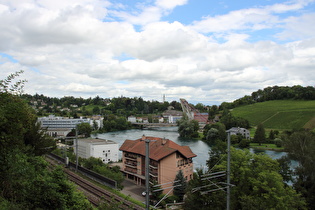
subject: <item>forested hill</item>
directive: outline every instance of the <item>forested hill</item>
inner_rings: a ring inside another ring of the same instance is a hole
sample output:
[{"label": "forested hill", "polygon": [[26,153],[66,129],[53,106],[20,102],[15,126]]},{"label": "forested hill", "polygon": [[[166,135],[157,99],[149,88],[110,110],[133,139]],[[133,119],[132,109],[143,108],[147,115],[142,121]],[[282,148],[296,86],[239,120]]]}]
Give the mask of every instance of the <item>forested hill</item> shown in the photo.
[{"label": "forested hill", "polygon": [[288,86],[279,86],[267,87],[262,90],[260,89],[257,91],[253,92],[250,96],[248,95],[245,96],[230,103],[224,101],[221,105],[221,109],[227,108],[228,109],[234,108],[239,106],[253,104],[253,103],[262,102],[273,100],[315,100],[315,88],[311,86],[307,86],[305,87],[298,85],[290,87]]}]

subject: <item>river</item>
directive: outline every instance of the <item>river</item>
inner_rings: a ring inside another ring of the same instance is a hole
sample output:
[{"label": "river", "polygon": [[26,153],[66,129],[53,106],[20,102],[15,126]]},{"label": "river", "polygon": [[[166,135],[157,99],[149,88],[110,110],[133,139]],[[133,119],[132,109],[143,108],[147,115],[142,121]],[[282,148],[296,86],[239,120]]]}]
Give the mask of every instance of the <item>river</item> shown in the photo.
[{"label": "river", "polygon": [[[208,152],[211,149],[209,145],[202,141],[198,140],[183,138],[179,137],[179,133],[177,131],[177,127],[158,127],[160,128],[148,129],[142,129],[144,130],[137,129],[133,129],[129,130],[112,132],[97,134],[97,137],[103,139],[112,140],[118,143],[120,147],[126,139],[133,140],[139,139],[143,136],[141,135],[150,136],[164,138],[171,140],[176,143],[183,146],[189,146],[193,152],[198,156],[193,158],[194,168],[206,168],[206,162],[209,158]],[[262,152],[274,159],[279,158],[287,154],[284,152],[275,151],[267,150],[262,150],[250,149],[251,152],[256,153],[260,153]],[[119,159],[122,155],[121,151],[119,153]]]}]

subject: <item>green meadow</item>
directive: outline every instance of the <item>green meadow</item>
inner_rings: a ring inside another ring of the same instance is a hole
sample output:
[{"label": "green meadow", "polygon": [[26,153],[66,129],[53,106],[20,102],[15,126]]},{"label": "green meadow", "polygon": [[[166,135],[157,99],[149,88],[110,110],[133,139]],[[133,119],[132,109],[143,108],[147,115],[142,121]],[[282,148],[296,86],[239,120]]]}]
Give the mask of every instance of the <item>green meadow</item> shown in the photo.
[{"label": "green meadow", "polygon": [[294,129],[304,128],[315,129],[315,100],[310,101],[300,100],[272,100],[274,101],[269,101],[252,104],[239,107],[233,109],[232,112],[233,116],[242,117],[249,120],[251,126],[254,127],[261,123],[262,123],[266,129],[276,129],[280,130],[289,129],[289,130]]}]

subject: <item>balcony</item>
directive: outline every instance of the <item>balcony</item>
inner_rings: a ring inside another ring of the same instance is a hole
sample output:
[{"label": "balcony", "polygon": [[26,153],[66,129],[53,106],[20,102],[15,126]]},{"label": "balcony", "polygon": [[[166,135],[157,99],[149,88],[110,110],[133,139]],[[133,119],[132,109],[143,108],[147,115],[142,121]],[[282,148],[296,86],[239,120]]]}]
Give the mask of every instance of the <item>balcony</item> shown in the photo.
[{"label": "balcony", "polygon": [[127,172],[134,173],[132,174],[137,174],[137,170],[135,169],[130,168],[126,167],[125,170]]},{"label": "balcony", "polygon": [[124,162],[125,166],[126,166],[134,168],[137,168],[137,163],[134,161],[126,161]]},{"label": "balcony", "polygon": [[158,162],[154,161],[150,161],[149,167],[153,168],[154,169],[158,169]]},{"label": "balcony", "polygon": [[137,159],[137,155],[126,153],[124,156],[126,159],[135,160]]}]

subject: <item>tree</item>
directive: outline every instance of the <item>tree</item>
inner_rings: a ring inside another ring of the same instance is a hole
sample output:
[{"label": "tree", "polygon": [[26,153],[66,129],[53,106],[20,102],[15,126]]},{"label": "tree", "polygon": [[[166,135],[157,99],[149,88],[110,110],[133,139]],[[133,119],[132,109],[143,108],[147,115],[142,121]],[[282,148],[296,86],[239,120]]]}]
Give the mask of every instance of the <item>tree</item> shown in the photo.
[{"label": "tree", "polygon": [[285,149],[287,150],[291,159],[298,161],[299,165],[295,170],[296,179],[294,181],[294,187],[298,192],[302,193],[303,197],[305,197],[307,201],[309,209],[315,209],[315,173],[314,169],[315,155],[314,150],[315,152],[315,136],[313,133],[306,131],[297,131],[292,134],[285,139],[284,144]]},{"label": "tree", "polygon": [[[231,189],[231,209],[305,209],[305,200],[291,187],[284,184],[282,177],[279,173],[279,166],[277,161],[272,159],[266,155],[256,154],[249,152],[249,150],[238,150],[231,147],[231,184],[235,185]],[[209,190],[213,190],[218,189],[218,185],[223,186],[225,185],[220,182],[225,182],[225,180],[217,180],[211,179],[211,182],[206,180],[202,181],[200,176],[196,176],[197,180],[195,180],[191,183],[198,183],[197,187],[203,186],[207,186],[200,189],[197,188],[197,196],[191,195],[194,193],[187,193],[187,201],[190,203],[199,203],[206,204],[214,209],[225,209],[226,193],[219,190],[211,192],[211,194],[206,194],[209,199],[205,200],[206,199],[199,191],[205,192]],[[217,164],[213,167],[209,166],[209,173],[221,171],[225,171],[227,165],[226,154],[221,155],[222,161]],[[205,209],[205,206],[197,206],[201,209]],[[215,185],[212,183],[218,183]]]},{"label": "tree", "polygon": [[189,120],[187,116],[185,116],[177,122],[178,124],[178,131],[181,137],[198,137],[199,124],[198,121],[194,120]]},{"label": "tree", "polygon": [[53,169],[48,169],[48,164],[41,155],[46,153],[55,146],[55,142],[44,133],[36,122],[36,116],[32,108],[27,105],[28,104],[15,93],[21,92],[20,85],[24,82],[9,86],[16,73],[4,80],[0,80],[0,130],[1,134],[0,139],[0,206],[9,209],[87,209],[92,207],[82,193],[78,193],[73,185],[68,181],[61,168]]},{"label": "tree", "polygon": [[260,144],[266,141],[265,132],[265,130],[263,124],[259,124],[257,127],[257,128],[254,135],[254,142],[260,143],[258,144],[260,145],[262,145]]},{"label": "tree", "polygon": [[83,135],[82,134],[86,137],[89,137],[92,131],[92,128],[89,123],[81,123],[77,125],[78,133],[79,135]]},{"label": "tree", "polygon": [[216,140],[218,140],[218,133],[219,131],[215,128],[210,128],[210,129],[207,134],[206,139],[206,141],[212,145],[213,145]]},{"label": "tree", "polygon": [[174,186],[174,191],[173,191],[175,196],[177,196],[180,202],[183,201],[184,196],[186,192],[187,184],[187,182],[185,178],[184,177],[182,170],[179,170],[175,178],[173,186]]},{"label": "tree", "polygon": [[273,130],[270,130],[269,135],[269,140],[271,141],[275,139],[275,134]]}]

